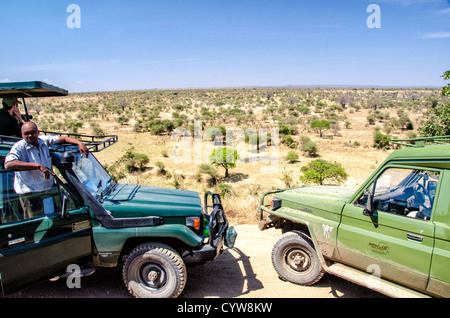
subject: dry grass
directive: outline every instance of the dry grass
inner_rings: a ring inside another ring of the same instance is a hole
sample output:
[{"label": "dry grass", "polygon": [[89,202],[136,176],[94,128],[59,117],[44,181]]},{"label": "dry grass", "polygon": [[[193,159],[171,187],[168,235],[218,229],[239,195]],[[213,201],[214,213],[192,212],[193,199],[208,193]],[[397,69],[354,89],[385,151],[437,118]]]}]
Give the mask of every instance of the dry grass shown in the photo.
[{"label": "dry grass", "polygon": [[[174,176],[178,177],[178,188],[200,192],[201,198],[206,190],[219,191],[217,185],[211,186],[204,180],[199,182],[196,176],[200,163],[178,163],[170,157],[177,142],[167,135],[156,136],[148,132],[132,132],[137,120],[138,114],[123,126],[113,120],[120,114],[103,113],[93,118],[83,120],[83,126],[77,133],[92,134],[90,121],[95,121],[105,134],[115,134],[119,136],[119,143],[97,154],[96,157],[105,165],[112,165],[130,148],[149,157],[149,163],[144,171],[131,174],[119,182],[174,188]],[[228,128],[247,127],[258,129],[262,127],[269,129],[276,124],[265,105],[264,91],[241,91],[215,90],[188,92],[192,95],[181,95],[185,92],[175,92],[153,91],[151,97],[142,97],[143,92],[127,92],[127,97],[138,103],[140,108],[152,109],[157,101],[165,109],[159,112],[158,118],[173,118],[174,104],[185,105],[181,113],[191,120],[196,117],[202,119],[200,109],[207,109],[214,113],[215,122],[208,121],[208,126],[222,125]],[[356,108],[348,107],[339,113],[339,128],[335,131],[327,131],[323,138],[308,128],[308,124],[301,123],[308,116],[300,116],[296,127],[297,133],[293,137],[298,142],[301,136],[308,136],[319,146],[319,159],[341,163],[349,176],[344,186],[359,187],[373,171],[389,154],[392,150],[373,149],[373,136],[375,127],[383,128],[382,122],[369,126],[366,118],[372,110],[362,107]],[[299,150],[295,149],[300,155],[299,161],[290,164],[285,160],[287,152],[291,150],[282,144],[279,149],[279,161],[275,171],[264,174],[262,168],[269,166],[261,162],[239,162],[235,168],[230,170],[230,178],[220,178],[219,182],[227,183],[231,192],[224,195],[223,202],[229,219],[236,224],[254,224],[257,220],[257,208],[261,195],[266,191],[287,187],[280,177],[283,171],[292,176],[292,186],[299,186],[300,168],[316,158],[305,157]],[[209,98],[229,95],[235,98],[235,102],[243,104],[238,108],[248,111],[248,121],[240,124],[233,118],[219,117],[224,110],[231,107],[228,103],[220,107],[212,106]],[[396,96],[397,103],[408,99],[413,92],[425,96],[419,105],[409,109],[408,113],[416,129],[423,118],[429,95],[438,95],[439,91],[398,91]],[[66,104],[75,103],[82,105],[90,104],[97,112],[106,111],[106,105],[110,103],[108,93],[96,93],[63,98],[62,102]],[[64,114],[52,114],[44,106],[38,118],[77,116],[77,111],[69,111]],[[282,105],[286,95],[296,93],[306,99],[306,91],[282,91],[284,95],[273,101],[271,105]],[[330,96],[316,98],[328,105],[337,104]],[[166,173],[162,175],[154,164],[158,161],[164,162]],[[375,93],[370,90],[356,91],[355,96],[366,96]],[[396,129],[391,134],[395,136],[406,137],[405,132]],[[61,104],[61,99],[50,99],[49,105]],[[393,108],[383,110],[394,117],[397,110]],[[347,91],[335,90],[333,97]],[[363,105],[368,98],[362,97],[358,104]],[[250,157],[255,155],[247,151],[243,157]],[[349,129],[345,128],[345,121],[352,123]],[[219,175],[224,176],[224,169],[218,168]],[[392,91],[378,93],[387,95],[392,94]],[[172,101],[173,95],[179,99]],[[312,114],[321,117],[322,113]],[[250,98],[244,95],[252,93]],[[109,93],[113,96],[120,93]],[[324,94],[319,90],[316,94]],[[207,141],[202,144],[206,147]]]}]

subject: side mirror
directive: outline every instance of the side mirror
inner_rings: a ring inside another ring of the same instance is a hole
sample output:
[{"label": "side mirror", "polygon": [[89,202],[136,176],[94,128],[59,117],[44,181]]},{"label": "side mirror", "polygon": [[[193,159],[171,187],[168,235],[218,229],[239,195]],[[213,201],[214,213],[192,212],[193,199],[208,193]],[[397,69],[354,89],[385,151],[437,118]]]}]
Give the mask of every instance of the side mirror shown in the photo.
[{"label": "side mirror", "polygon": [[72,167],[74,160],[75,162],[75,157],[73,153],[69,151],[65,151],[61,157],[61,164],[65,167]]},{"label": "side mirror", "polygon": [[373,205],[373,196],[375,189],[376,183],[376,179],[372,186],[372,188],[369,192],[368,190],[368,195],[367,200],[366,207],[363,211],[363,215],[366,216],[373,216],[374,209]]},{"label": "side mirror", "polygon": [[373,194],[370,192],[368,195],[368,197],[366,207],[363,211],[363,215],[366,216],[372,216],[373,214]]}]

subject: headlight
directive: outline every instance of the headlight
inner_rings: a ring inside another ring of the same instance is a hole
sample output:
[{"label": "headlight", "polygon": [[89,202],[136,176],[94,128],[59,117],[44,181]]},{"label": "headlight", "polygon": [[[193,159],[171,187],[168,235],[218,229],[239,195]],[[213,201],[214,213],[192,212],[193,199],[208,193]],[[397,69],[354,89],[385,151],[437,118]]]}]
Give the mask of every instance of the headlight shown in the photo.
[{"label": "headlight", "polygon": [[281,207],[282,200],[277,198],[273,198],[270,203],[271,209],[274,210],[275,210]]}]

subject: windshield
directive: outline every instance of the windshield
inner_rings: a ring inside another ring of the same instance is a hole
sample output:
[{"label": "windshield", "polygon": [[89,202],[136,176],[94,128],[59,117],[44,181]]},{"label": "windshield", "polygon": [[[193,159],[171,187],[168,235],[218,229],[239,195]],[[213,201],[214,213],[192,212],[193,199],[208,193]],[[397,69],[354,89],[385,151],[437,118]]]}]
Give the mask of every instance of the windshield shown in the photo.
[{"label": "windshield", "polygon": [[112,178],[98,161],[91,153],[87,159],[85,155],[76,157],[73,167],[73,170],[79,179],[86,188],[96,197],[104,195],[114,183]]}]

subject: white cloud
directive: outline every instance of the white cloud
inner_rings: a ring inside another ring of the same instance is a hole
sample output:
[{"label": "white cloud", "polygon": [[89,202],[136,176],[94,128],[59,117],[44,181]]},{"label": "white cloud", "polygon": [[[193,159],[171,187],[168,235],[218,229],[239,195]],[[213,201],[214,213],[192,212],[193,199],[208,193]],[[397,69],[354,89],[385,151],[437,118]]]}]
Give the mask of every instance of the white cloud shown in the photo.
[{"label": "white cloud", "polygon": [[428,33],[422,36],[421,38],[430,39],[446,38],[450,38],[450,31],[442,31],[440,32]]}]

